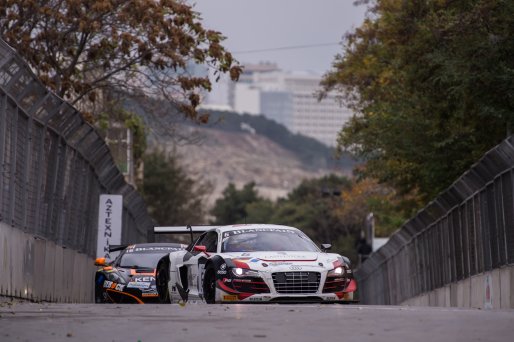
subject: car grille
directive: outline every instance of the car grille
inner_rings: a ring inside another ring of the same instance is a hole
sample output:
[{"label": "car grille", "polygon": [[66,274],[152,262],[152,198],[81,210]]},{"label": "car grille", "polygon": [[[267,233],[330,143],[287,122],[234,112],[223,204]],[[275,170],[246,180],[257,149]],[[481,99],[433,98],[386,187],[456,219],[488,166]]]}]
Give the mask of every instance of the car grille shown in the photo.
[{"label": "car grille", "polygon": [[274,285],[277,293],[297,294],[306,293],[316,293],[318,290],[320,282],[320,272],[278,272],[272,274],[273,280]]}]

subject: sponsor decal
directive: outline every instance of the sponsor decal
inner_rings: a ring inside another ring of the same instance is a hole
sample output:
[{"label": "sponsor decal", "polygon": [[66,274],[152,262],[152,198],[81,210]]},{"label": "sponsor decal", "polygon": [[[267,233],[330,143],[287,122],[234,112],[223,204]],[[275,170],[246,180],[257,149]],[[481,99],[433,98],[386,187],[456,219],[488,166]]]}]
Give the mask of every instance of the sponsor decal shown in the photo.
[{"label": "sponsor decal", "polygon": [[297,255],[293,255],[281,254],[278,252],[273,252],[278,254],[271,254],[260,257],[260,260],[265,261],[273,262],[306,261],[315,261],[317,260],[317,256]]},{"label": "sponsor decal", "polygon": [[243,253],[240,255],[244,257],[245,256],[250,256],[250,253],[245,253],[247,252]]},{"label": "sponsor decal", "polygon": [[252,258],[246,257],[239,257],[241,258],[233,259],[233,261],[242,262],[246,262],[250,260]]},{"label": "sponsor decal", "polygon": [[297,265],[292,265],[288,268],[291,270],[297,271],[302,270],[302,267]]},{"label": "sponsor decal", "polygon": [[142,293],[142,297],[156,297],[159,295],[156,293]]},{"label": "sponsor decal", "polygon": [[127,284],[127,288],[132,288],[145,289],[150,287],[151,283],[149,282],[130,282]]},{"label": "sponsor decal", "polygon": [[225,270],[219,270],[218,269],[217,274],[223,275],[227,274],[227,271]]},{"label": "sponsor decal", "polygon": [[261,261],[259,259],[255,258],[253,259],[252,259],[249,261],[255,263]]},{"label": "sponsor decal", "polygon": [[264,267],[268,267],[268,264],[266,263],[262,263],[263,268]]},{"label": "sponsor decal", "polygon": [[142,277],[133,277],[132,280],[134,282],[150,282],[155,281],[155,277],[151,276],[146,276]]},{"label": "sponsor decal", "polygon": [[322,264],[321,262],[317,264],[321,267],[325,266],[323,264],[323,263]]},{"label": "sponsor decal", "polygon": [[165,251],[163,252],[170,251],[175,251],[183,249],[179,247],[178,247],[156,246],[158,247],[137,247],[127,248],[126,253],[146,252],[156,252]]},{"label": "sponsor decal", "polygon": [[234,282],[236,282],[236,281],[240,283],[250,283],[253,281],[249,279],[234,279]]},{"label": "sponsor decal", "polygon": [[250,297],[249,300],[252,301],[262,301],[262,298],[258,297],[253,298],[255,297]]},{"label": "sponsor decal", "polygon": [[121,244],[123,201],[123,196],[117,195],[101,194],[99,198],[98,227],[97,244],[97,257],[104,257],[107,259],[114,259],[119,252],[109,252],[109,245]]},{"label": "sponsor decal", "polygon": [[118,291],[123,291],[124,285],[125,284],[118,284],[114,282],[106,280],[105,279],[103,286],[105,288],[109,288]]},{"label": "sponsor decal", "polygon": [[237,295],[224,295],[223,298],[224,301],[237,301],[238,299]]},{"label": "sponsor decal", "polygon": [[223,238],[229,237],[230,236],[243,234],[261,232],[278,232],[283,233],[298,234],[298,232],[294,230],[289,229],[271,228],[254,228],[250,229],[246,229],[234,230],[223,232]]},{"label": "sponsor decal", "polygon": [[272,266],[277,266],[290,265],[294,264],[291,262],[273,262],[269,264]]},{"label": "sponsor decal", "polygon": [[224,263],[220,265],[220,270],[226,270],[227,265],[225,264],[227,263]]}]

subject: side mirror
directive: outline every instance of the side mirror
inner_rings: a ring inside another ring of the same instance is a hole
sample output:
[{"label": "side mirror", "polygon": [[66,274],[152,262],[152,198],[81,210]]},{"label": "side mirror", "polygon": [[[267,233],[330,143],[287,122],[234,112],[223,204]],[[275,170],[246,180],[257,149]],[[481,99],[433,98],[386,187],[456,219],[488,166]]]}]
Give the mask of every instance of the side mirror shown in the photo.
[{"label": "side mirror", "polygon": [[193,250],[195,251],[202,252],[208,256],[206,257],[209,257],[209,253],[206,250],[206,246],[202,245],[198,245],[194,246]]},{"label": "side mirror", "polygon": [[198,245],[194,246],[194,251],[203,252],[205,253],[206,251],[206,246],[202,245]]},{"label": "side mirror", "polygon": [[103,257],[99,258],[96,258],[95,262],[95,266],[106,266],[106,259]]},{"label": "side mirror", "polygon": [[326,252],[331,249],[332,245],[330,244],[321,244],[321,248],[323,252]]}]

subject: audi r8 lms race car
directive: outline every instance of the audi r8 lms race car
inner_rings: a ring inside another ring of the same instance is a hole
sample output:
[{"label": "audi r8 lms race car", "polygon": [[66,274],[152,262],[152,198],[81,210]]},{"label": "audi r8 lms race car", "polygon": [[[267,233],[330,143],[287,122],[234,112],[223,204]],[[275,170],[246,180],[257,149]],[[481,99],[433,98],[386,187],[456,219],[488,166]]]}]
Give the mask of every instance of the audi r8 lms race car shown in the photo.
[{"label": "audi r8 lms race car", "polygon": [[186,245],[175,243],[148,243],[111,247],[110,252],[121,250],[123,251],[110,263],[106,263],[105,258],[96,258],[95,265],[102,267],[96,271],[95,278],[95,303],[141,303],[158,302],[158,295],[156,289],[155,276],[156,266],[160,258],[173,251],[177,251],[186,247]]},{"label": "audi r8 lms race car", "polygon": [[320,250],[302,231],[296,228],[278,225],[260,224],[247,224],[215,227],[190,226],[186,227],[155,227],[153,232],[167,234],[193,232],[204,232],[185,249],[171,252],[160,260],[157,267],[156,283],[160,301],[164,303],[184,302],[188,300],[203,300],[208,303],[245,302],[352,302],[356,286],[349,259],[340,255],[326,252],[331,246],[325,243]]}]

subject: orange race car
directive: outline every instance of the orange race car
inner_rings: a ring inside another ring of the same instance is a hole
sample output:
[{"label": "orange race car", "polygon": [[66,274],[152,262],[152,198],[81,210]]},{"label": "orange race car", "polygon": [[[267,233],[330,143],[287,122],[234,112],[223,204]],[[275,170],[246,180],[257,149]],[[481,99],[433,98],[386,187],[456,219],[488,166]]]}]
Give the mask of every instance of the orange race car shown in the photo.
[{"label": "orange race car", "polygon": [[158,302],[158,296],[156,288],[155,276],[156,266],[159,259],[173,251],[183,249],[187,246],[177,243],[146,243],[142,244],[138,244],[118,246],[110,246],[109,252],[122,251],[112,262],[106,262],[105,258],[96,258],[95,265],[100,266],[95,275],[95,303],[137,303],[141,304],[146,303]]}]

